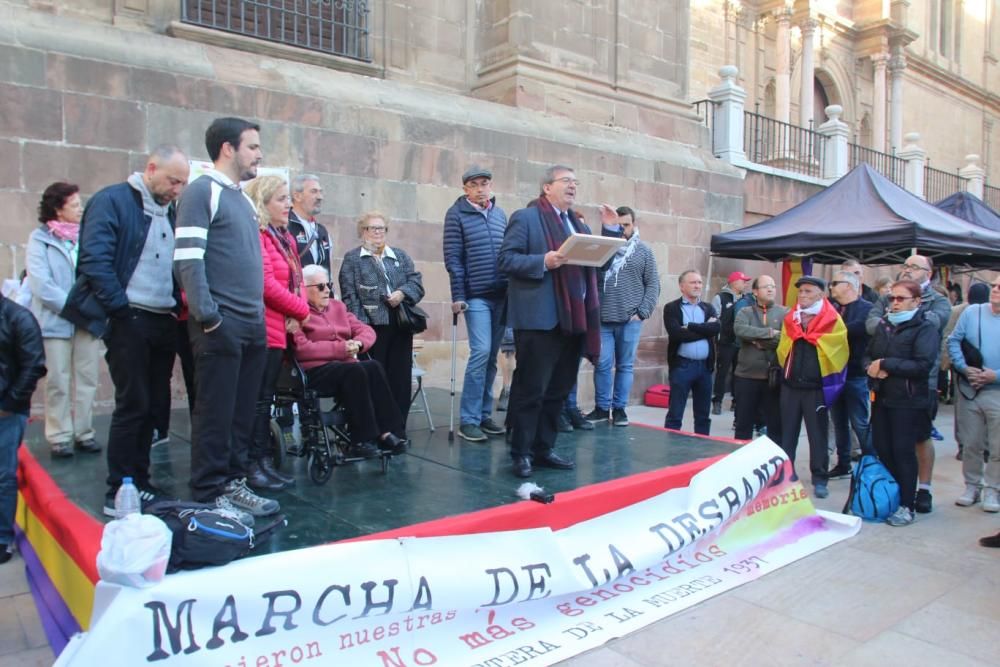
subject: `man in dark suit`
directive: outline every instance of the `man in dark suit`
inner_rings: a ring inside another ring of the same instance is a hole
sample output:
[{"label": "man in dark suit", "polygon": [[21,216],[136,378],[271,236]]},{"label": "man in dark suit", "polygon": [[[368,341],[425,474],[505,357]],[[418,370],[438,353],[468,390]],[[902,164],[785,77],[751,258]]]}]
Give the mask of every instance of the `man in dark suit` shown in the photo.
[{"label": "man in dark suit", "polygon": [[[587,356],[596,363],[600,350],[600,316],[595,269],[568,264],[568,258],[557,250],[571,233],[591,233],[572,210],[579,182],[570,166],[554,165],[545,170],[539,197],[511,216],[498,259],[500,269],[508,278],[508,325],[514,329],[517,366],[514,376],[508,412],[514,475],[522,478],[531,476],[533,466],[572,470],[576,464],[554,452],[559,414],[564,400],[575,383],[580,355]],[[602,207],[602,214],[617,218],[611,207]]]},{"label": "man in dark suit", "polygon": [[289,213],[288,229],[294,237],[302,266],[314,264],[322,266],[331,276],[331,262],[332,248],[328,230],[314,217],[320,214],[323,197],[323,190],[317,176],[310,174],[301,174],[292,179],[292,209]]},{"label": "man in dark suit", "polygon": [[695,433],[709,436],[710,426],[709,414],[712,390],[712,371],[715,366],[715,339],[721,329],[715,310],[711,305],[700,300],[703,284],[702,276],[695,270],[687,270],[680,275],[678,280],[681,292],[681,298],[664,305],[663,318],[668,337],[668,359],[670,390],[670,402],[664,426],[669,429],[680,429],[688,394],[692,394]]}]

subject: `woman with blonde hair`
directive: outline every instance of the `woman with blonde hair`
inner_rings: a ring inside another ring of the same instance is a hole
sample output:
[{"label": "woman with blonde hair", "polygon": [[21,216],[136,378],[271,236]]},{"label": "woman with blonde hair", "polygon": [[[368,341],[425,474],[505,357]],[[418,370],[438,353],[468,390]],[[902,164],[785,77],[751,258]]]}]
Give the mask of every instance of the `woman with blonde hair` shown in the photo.
[{"label": "woman with blonde hair", "polygon": [[[369,355],[383,366],[393,395],[403,419],[404,428],[410,404],[413,332],[400,324],[399,310],[404,302],[413,307],[425,296],[421,275],[415,268],[413,260],[402,249],[388,246],[389,222],[385,215],[375,210],[361,216],[357,223],[357,233],[363,244],[345,254],[339,276],[342,299],[347,308],[363,323],[370,325],[377,334]],[[405,433],[396,433],[399,437],[405,439]]]},{"label": "woman with blonde hair", "polygon": [[302,271],[294,239],[287,230],[288,218],[291,202],[286,181],[279,176],[262,176],[252,180],[245,191],[254,202],[258,217],[263,264],[265,320],[267,335],[267,357],[256,407],[253,442],[250,448],[247,482],[252,488],[259,490],[279,490],[294,484],[294,477],[283,473],[274,467],[270,449],[270,419],[275,387],[288,343],[288,335],[298,330],[300,323],[309,317],[309,304],[302,295],[303,289]]}]

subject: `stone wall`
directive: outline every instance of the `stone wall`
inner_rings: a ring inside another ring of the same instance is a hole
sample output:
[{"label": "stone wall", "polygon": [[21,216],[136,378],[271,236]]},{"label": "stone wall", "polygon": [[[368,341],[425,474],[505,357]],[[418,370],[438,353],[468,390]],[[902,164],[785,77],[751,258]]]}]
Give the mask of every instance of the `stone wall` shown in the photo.
[{"label": "stone wall", "polygon": [[[431,373],[430,383],[444,386],[449,373],[450,297],[441,255],[441,224],[445,210],[460,194],[460,175],[469,162],[485,163],[494,170],[498,202],[510,213],[536,195],[543,166],[556,161],[574,165],[581,180],[581,209],[593,225],[598,222],[597,203],[630,204],[638,210],[644,237],[654,248],[663,278],[662,302],[676,296],[676,275],[688,267],[706,270],[710,234],[739,226],[744,216],[741,174],[699,148],[708,142],[704,127],[682,115],[670,118],[674,141],[528,109],[519,109],[443,90],[337,71],[325,67],[121,27],[82,16],[40,12],[17,3],[0,3],[0,204],[6,214],[0,224],[0,242],[23,242],[33,226],[39,193],[54,179],[77,181],[86,196],[140,168],[149,149],[161,142],[176,142],[195,159],[206,159],[202,133],[214,116],[239,115],[259,120],[266,164],[319,174],[327,195],[322,220],[330,228],[337,257],[356,245],[354,219],[365,210],[381,209],[393,224],[389,241],[413,255],[423,273],[431,322],[420,361]],[[659,317],[645,325],[636,392],[660,377],[664,345]],[[591,383],[583,381],[580,398],[588,399]],[[0,274],[9,272],[8,258],[0,258]]]}]

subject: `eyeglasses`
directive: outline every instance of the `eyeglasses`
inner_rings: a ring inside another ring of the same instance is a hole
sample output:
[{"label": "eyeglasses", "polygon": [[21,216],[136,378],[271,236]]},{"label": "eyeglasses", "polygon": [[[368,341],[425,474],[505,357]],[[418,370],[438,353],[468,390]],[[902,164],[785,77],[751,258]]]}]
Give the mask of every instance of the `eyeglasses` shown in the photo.
[{"label": "eyeglasses", "polygon": [[913,271],[919,270],[922,271],[929,271],[929,268],[923,266],[912,264],[904,264],[902,268]]},{"label": "eyeglasses", "polygon": [[376,232],[383,232],[383,233],[387,231],[387,227],[383,226],[368,226],[364,227],[365,232],[366,231],[378,233]]},{"label": "eyeglasses", "polygon": [[325,283],[311,284],[306,287],[313,287],[317,288],[320,292],[332,291],[333,287],[333,282],[329,282]]},{"label": "eyeglasses", "polygon": [[581,183],[578,179],[568,176],[564,176],[566,177],[557,178],[552,181],[555,182],[559,182],[567,185],[572,184],[577,186]]},{"label": "eyeglasses", "polygon": [[890,295],[886,298],[888,302],[897,303],[901,303],[908,300],[912,300],[916,297],[908,296],[904,296]]}]

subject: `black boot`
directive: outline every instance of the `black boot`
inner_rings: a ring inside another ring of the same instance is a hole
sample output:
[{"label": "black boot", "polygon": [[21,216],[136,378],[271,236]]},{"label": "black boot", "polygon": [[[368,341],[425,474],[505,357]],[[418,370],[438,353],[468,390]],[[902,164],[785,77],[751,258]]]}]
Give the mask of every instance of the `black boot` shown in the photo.
[{"label": "black boot", "polygon": [[246,481],[249,486],[255,490],[277,491],[285,488],[285,484],[273,478],[266,473],[261,465],[261,461],[251,461],[248,468]]},{"label": "black boot", "polygon": [[295,477],[281,472],[279,469],[274,466],[273,460],[269,457],[265,457],[258,462],[262,471],[270,477],[286,486],[291,486],[295,484]]}]

